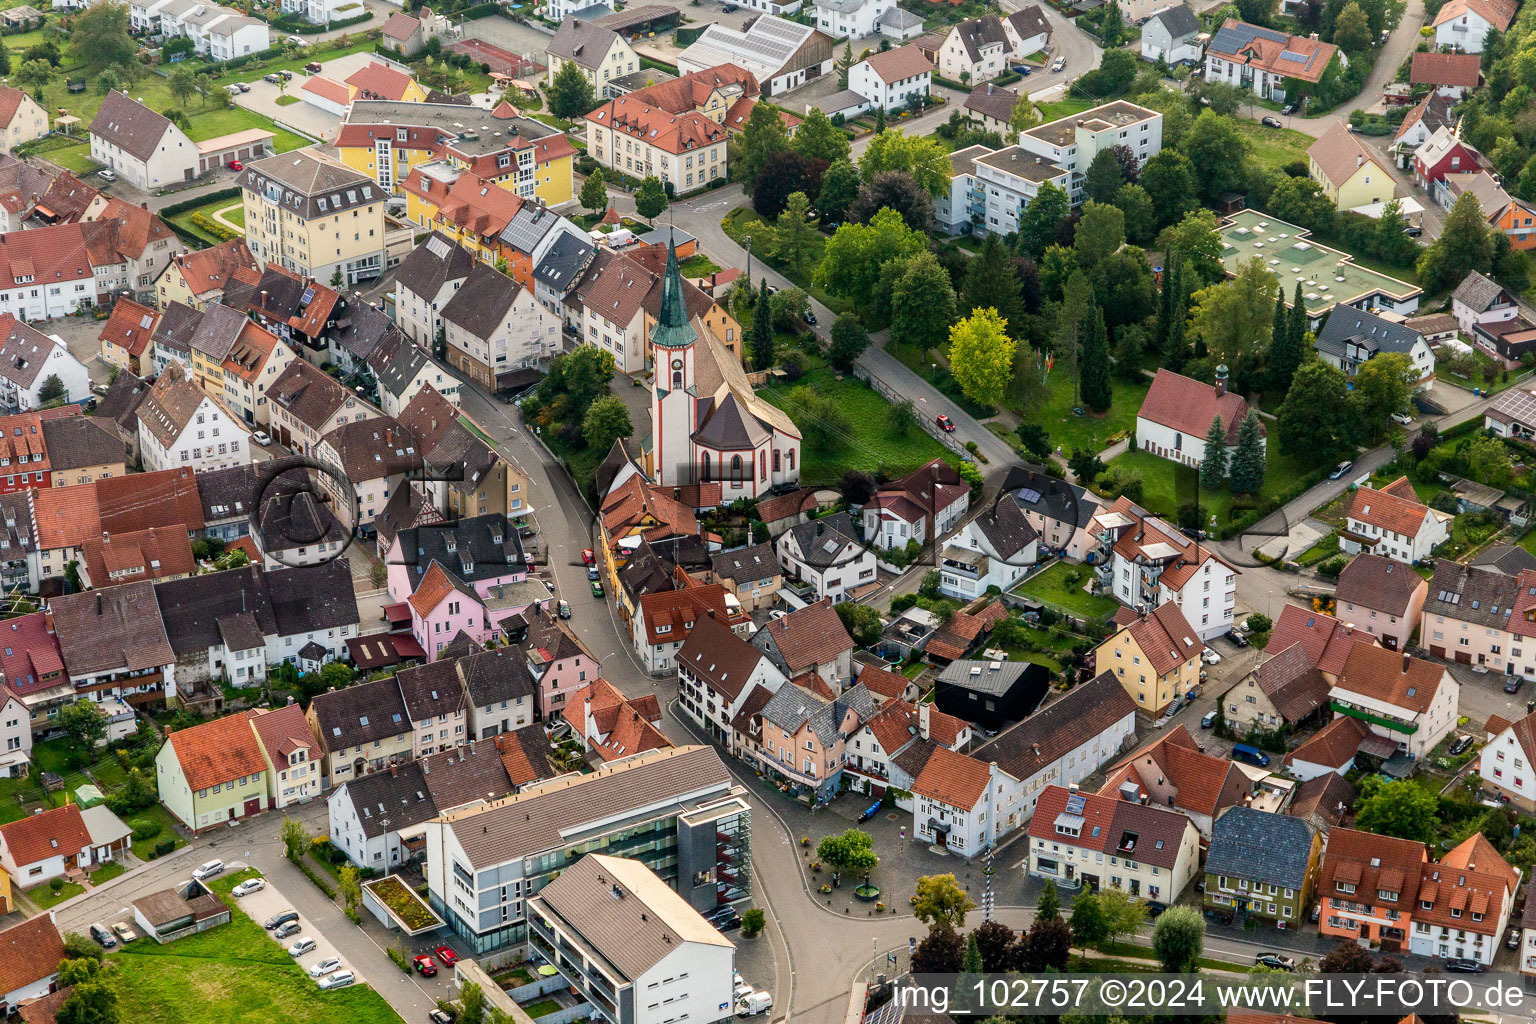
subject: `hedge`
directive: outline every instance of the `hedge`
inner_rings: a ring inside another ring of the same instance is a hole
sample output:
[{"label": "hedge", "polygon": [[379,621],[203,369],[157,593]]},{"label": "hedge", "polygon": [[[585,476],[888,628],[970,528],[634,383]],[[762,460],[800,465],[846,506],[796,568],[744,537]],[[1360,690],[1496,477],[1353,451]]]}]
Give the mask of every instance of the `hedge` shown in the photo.
[{"label": "hedge", "polygon": [[503,14],[503,10],[498,3],[483,3],[471,7],[461,12],[453,12],[463,20],[476,20],[495,15]]},{"label": "hedge", "polygon": [[171,204],[160,209],[158,214],[162,220],[168,221],[174,216],[200,207],[216,201],[240,198],[243,190],[237,185],[202,195],[198,197]]},{"label": "hedge", "polygon": [[678,66],[655,60],[641,55],[640,62],[641,69],[646,69],[659,70],[675,76],[680,76],[680,72]]},{"label": "hedge", "polygon": [[301,35],[317,34],[358,24],[371,20],[374,15],[366,10],[363,14],[350,18],[332,21],[325,25],[318,25],[310,22],[305,18],[295,15],[287,15],[271,22],[272,27],[280,31]]},{"label": "hedge", "polygon": [[227,241],[237,237],[243,237],[243,233],[229,228],[216,221],[209,215],[202,213],[196,213],[191,217],[192,224],[200,230],[221,241]]}]

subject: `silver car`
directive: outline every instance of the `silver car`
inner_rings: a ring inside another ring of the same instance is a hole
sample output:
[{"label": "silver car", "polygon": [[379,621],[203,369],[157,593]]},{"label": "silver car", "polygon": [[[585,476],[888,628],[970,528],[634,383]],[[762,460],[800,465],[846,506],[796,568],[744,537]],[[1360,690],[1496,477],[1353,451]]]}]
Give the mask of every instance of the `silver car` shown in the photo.
[{"label": "silver car", "polygon": [[315,950],[317,945],[314,939],[306,936],[299,939],[288,948],[288,954],[292,957],[297,958],[302,956]]},{"label": "silver car", "polygon": [[313,978],[319,978],[332,973],[340,969],[342,965],[342,961],[339,958],[331,957],[320,962],[310,967],[308,973]]},{"label": "silver car", "polygon": [[318,987],[324,990],[341,988],[354,983],[357,977],[351,970],[340,970],[321,979],[318,983]]}]

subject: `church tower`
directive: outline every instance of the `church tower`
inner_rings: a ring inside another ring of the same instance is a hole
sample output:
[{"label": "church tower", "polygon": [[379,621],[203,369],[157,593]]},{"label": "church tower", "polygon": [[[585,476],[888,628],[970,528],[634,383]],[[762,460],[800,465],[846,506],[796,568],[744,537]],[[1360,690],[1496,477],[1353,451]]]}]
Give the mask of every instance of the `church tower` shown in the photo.
[{"label": "church tower", "polygon": [[654,366],[654,386],[652,406],[653,460],[657,483],[664,485],[690,484],[698,479],[690,438],[697,426],[698,397],[695,385],[695,364],[699,337],[689,322],[675,243],[669,242],[659,319],[650,336]]}]

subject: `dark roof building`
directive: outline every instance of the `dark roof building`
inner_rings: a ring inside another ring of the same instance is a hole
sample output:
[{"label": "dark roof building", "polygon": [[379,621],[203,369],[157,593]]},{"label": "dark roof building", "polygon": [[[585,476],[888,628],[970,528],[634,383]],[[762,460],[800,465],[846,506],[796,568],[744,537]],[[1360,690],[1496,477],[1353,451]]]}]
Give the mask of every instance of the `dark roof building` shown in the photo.
[{"label": "dark roof building", "polygon": [[951,662],[938,677],[935,686],[934,703],[942,712],[994,730],[1006,722],[1023,720],[1037,708],[1046,695],[1050,680],[1050,671],[1043,666],[1024,661],[988,661],[960,659]]},{"label": "dark roof building", "polygon": [[1313,863],[1314,834],[1301,818],[1239,806],[1231,808],[1214,822],[1206,866],[1206,873],[1301,892],[1307,888]]}]

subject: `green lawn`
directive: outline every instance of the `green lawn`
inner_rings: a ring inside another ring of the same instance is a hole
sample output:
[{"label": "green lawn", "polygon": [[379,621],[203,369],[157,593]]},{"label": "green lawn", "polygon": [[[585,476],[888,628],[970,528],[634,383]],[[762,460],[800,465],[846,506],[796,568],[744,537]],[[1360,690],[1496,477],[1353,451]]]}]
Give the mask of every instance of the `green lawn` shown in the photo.
[{"label": "green lawn", "polygon": [[[1056,101],[1037,102],[1036,106],[1042,116],[1043,122],[1048,122],[1079,113],[1095,105],[1096,101],[1083,98],[1069,96]],[[1019,88],[1027,87],[1027,81],[1019,86]]]},{"label": "green lawn", "polygon": [[280,96],[274,100],[275,104],[281,107],[295,104],[301,102],[300,98],[290,95],[284,95]]},{"label": "green lawn", "polygon": [[555,1000],[551,999],[545,999],[523,1006],[530,1017],[536,1018],[556,1012],[561,1009],[561,1005]]},{"label": "green lawn", "polygon": [[104,166],[91,159],[89,143],[77,145],[50,151],[41,155],[46,159],[50,160],[82,177],[93,173]]},{"label": "green lawn", "polygon": [[1112,379],[1113,392],[1111,408],[1105,415],[1073,415],[1073,382],[1066,370],[1059,369],[1049,378],[1044,399],[1025,411],[1025,421],[1039,423],[1044,426],[1053,445],[1059,446],[1065,456],[1069,456],[1075,447],[1098,452],[1109,446],[1114,435],[1133,432],[1137,413],[1148,390],[1149,383],[1131,384],[1116,378]]},{"label": "green lawn", "polygon": [[161,825],[160,832],[151,838],[144,840],[134,839],[131,845],[134,855],[141,860],[148,860],[157,844],[173,839],[178,849],[186,845],[186,840],[176,833],[174,826],[174,818],[163,805],[157,804],[124,820],[130,828],[136,829],[151,822]]},{"label": "green lawn", "polygon": [[[376,38],[364,38],[359,34],[349,34],[349,40],[346,46],[330,45],[291,51],[289,56],[269,62],[258,62],[242,66],[226,77],[221,75],[216,80],[222,83],[255,81],[274,71],[283,69],[298,72],[310,61],[327,62],[341,56],[353,53],[374,50]],[[365,33],[371,26],[366,24],[356,26],[357,33]],[[289,82],[289,88],[295,87],[297,82]]]},{"label": "green lawn", "polygon": [[219,211],[226,220],[243,228],[245,224],[245,220],[243,210],[243,203],[237,203],[224,207]]},{"label": "green lawn", "polygon": [[121,862],[114,861],[107,864],[90,873],[90,880],[93,885],[100,885],[123,874],[126,869]]},{"label": "green lawn", "polygon": [[1297,562],[1304,566],[1311,566],[1321,562],[1339,553],[1340,549],[1338,533],[1330,533],[1304,552],[1297,558]]},{"label": "green lawn", "polygon": [[1255,121],[1239,118],[1236,122],[1240,133],[1246,141],[1258,165],[1263,168],[1278,170],[1288,164],[1298,160],[1305,165],[1308,159],[1307,150],[1314,140],[1305,134],[1296,130],[1268,128]]},{"label": "green lawn", "polygon": [[83,892],[83,886],[73,882],[67,882],[56,892],[48,885],[42,885],[29,891],[28,895],[32,901],[45,911]]},{"label": "green lawn", "polygon": [[[400,1024],[401,1019],[373,989],[360,985],[322,993],[278,943],[237,907],[229,924],[162,946],[152,941],[140,941],[121,948],[114,957],[118,965],[117,984],[122,1021],[196,1022],[218,1021],[222,1024],[267,1024],[277,1020],[290,1024]],[[225,892],[247,872],[217,881],[214,888]]]},{"label": "green lawn", "polygon": [[[1014,593],[1034,598],[1057,609],[1088,619],[1099,621],[1109,618],[1119,606],[1113,598],[1091,595],[1083,588],[1092,574],[1092,568],[1059,562],[1015,588]],[[1079,577],[1075,584],[1068,580],[1073,576]]]},{"label": "green lawn", "polygon": [[[1173,521],[1180,505],[1195,499],[1197,471],[1142,451],[1129,451],[1110,461],[1109,467],[1131,471],[1143,481],[1142,506]],[[1305,476],[1309,469],[1294,458],[1280,454],[1276,444],[1268,447],[1268,467],[1260,499],[1288,490]],[[1213,491],[1202,489],[1199,497],[1204,525],[1209,526],[1210,517],[1214,515],[1218,524],[1224,525],[1230,521],[1233,508],[1233,496],[1228,491]]]},{"label": "green lawn", "polygon": [[848,468],[872,472],[883,470],[889,477],[904,474],[937,457],[955,458],[939,442],[920,428],[911,428],[905,437],[895,437],[887,427],[887,411],[891,404],[864,383],[850,376],[838,381],[832,371],[823,367],[809,372],[795,384],[775,384],[760,390],[759,395],[771,404],[788,410],[788,394],[794,387],[804,386],[836,402],[849,420],[850,429],[843,443],[834,447],[816,448],[807,439],[802,448],[801,478],[806,485],[835,483]]},{"label": "green lawn", "polygon": [[702,277],[719,272],[722,268],[707,256],[701,253],[697,253],[685,260],[680,261],[679,268],[681,274],[686,278],[695,278]]}]

